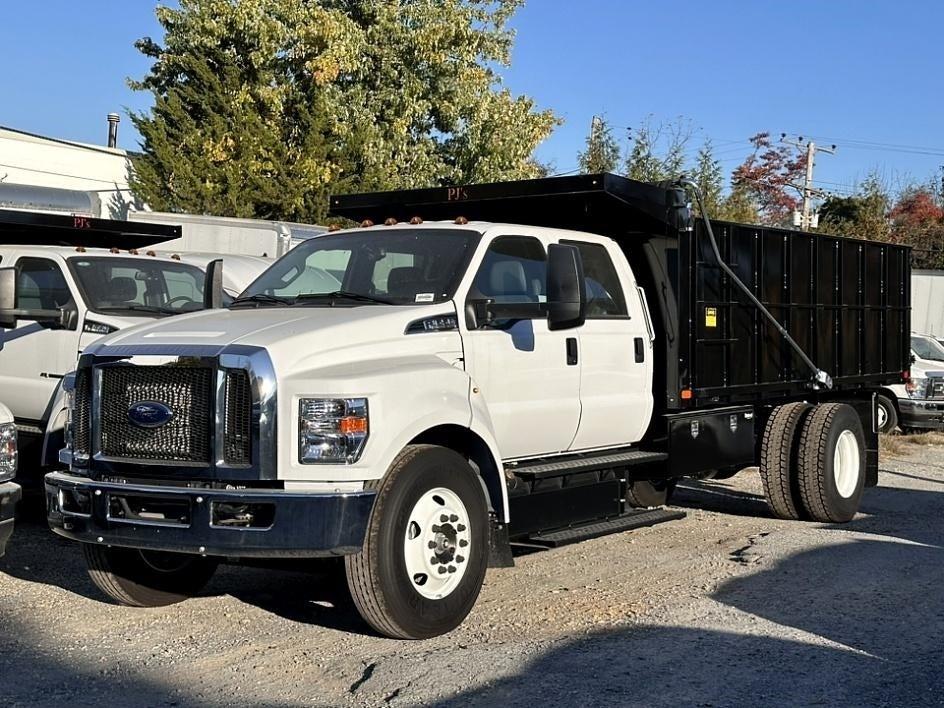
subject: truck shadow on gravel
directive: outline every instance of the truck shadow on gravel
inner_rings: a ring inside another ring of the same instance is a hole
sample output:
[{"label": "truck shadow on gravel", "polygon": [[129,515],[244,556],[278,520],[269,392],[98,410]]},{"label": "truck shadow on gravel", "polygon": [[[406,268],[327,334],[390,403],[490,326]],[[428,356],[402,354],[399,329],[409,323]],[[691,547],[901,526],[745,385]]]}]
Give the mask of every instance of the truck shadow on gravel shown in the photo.
[{"label": "truck shadow on gravel", "polygon": [[[736,618],[738,630],[730,632],[681,627],[637,626],[566,642],[509,676],[481,690],[473,690],[437,705],[527,705],[546,697],[564,704],[646,706],[815,705],[819,706],[944,705],[944,642],[944,493],[879,487],[866,492],[861,513],[851,524],[809,526],[821,537],[820,545],[791,553],[778,536],[797,542],[797,538],[771,532],[755,538],[755,571],[723,583],[709,597],[721,605],[715,613],[708,607],[706,618],[716,623]],[[750,494],[746,500],[721,502],[746,508],[754,505]],[[703,507],[696,492],[684,505]],[[781,558],[767,564],[764,556]]]}]

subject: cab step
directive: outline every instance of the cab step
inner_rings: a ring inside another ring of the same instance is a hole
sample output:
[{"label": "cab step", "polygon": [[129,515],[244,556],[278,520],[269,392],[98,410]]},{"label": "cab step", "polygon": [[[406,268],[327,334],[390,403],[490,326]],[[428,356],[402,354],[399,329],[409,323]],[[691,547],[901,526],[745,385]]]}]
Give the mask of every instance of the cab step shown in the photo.
[{"label": "cab step", "polygon": [[605,453],[591,453],[555,458],[543,458],[515,464],[505,464],[505,471],[526,479],[555,477],[575,473],[663,462],[669,458],[666,453],[634,449],[622,451],[609,451]]},{"label": "cab step", "polygon": [[550,548],[562,546],[577,542],[634,529],[652,526],[662,523],[686,518],[686,513],[679,510],[668,510],[663,508],[634,510],[615,518],[603,521],[592,522],[555,531],[545,532],[533,535],[528,538],[529,543]]}]

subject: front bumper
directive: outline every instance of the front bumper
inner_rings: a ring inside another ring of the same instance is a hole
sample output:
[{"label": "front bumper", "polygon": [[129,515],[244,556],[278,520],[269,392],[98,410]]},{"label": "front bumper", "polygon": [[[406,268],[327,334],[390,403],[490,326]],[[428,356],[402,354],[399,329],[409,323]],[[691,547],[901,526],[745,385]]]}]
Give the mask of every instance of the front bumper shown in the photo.
[{"label": "front bumper", "polygon": [[7,543],[13,532],[14,526],[15,508],[18,501],[20,500],[22,492],[20,486],[12,482],[9,482],[0,484],[0,556],[4,555]]},{"label": "front bumper", "polygon": [[[361,547],[375,496],[373,491],[329,494],[319,494],[267,489],[247,489],[229,490],[109,483],[55,471],[47,475],[45,481],[48,521],[53,531],[72,540],[116,546],[217,556],[274,558],[335,556],[356,553]],[[253,527],[225,525],[232,517],[232,508],[244,506],[257,510],[260,521]],[[130,514],[127,510],[146,508],[150,505],[175,511],[176,519],[156,519],[154,514]]]},{"label": "front bumper", "polygon": [[898,403],[900,418],[900,425],[907,428],[915,428],[935,430],[944,430],[944,401],[934,400],[923,400],[899,398]]}]

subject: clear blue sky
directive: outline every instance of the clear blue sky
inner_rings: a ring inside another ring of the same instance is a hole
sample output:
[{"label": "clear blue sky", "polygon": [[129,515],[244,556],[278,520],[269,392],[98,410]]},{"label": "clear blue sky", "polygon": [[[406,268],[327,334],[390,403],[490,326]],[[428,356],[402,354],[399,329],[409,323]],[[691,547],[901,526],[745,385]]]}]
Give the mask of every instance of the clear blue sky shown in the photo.
[{"label": "clear blue sky", "polygon": [[[572,169],[594,114],[604,114],[614,126],[636,125],[651,113],[656,121],[687,117],[698,130],[694,139],[710,135],[727,170],[746,154],[746,137],[760,131],[820,137],[839,146],[837,155],[818,157],[816,179],[841,192],[876,167],[893,187],[902,180],[930,178],[944,162],[944,75],[941,57],[944,35],[944,3],[928,0],[905,3],[849,0],[773,2],[736,0],[677,0],[671,3],[627,0],[530,0],[513,21],[519,33],[512,67],[504,73],[506,85],[555,110],[566,122],[538,152],[561,172]],[[44,0],[5,3],[0,27],[0,125],[86,142],[105,142],[107,112],[148,106],[148,97],[126,88],[125,77],[143,75],[149,63],[132,47],[136,37],[160,35],[151,0]],[[119,135],[122,147],[136,148],[137,136],[124,116]],[[917,148],[868,147],[855,141]]]}]

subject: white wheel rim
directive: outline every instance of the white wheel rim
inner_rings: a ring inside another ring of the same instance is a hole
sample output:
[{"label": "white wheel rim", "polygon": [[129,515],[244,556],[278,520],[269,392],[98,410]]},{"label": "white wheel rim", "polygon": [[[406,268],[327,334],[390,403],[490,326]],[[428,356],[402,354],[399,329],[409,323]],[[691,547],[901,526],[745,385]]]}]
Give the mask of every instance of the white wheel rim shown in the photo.
[{"label": "white wheel rim", "polygon": [[837,441],[834,453],[833,472],[837,491],[841,497],[848,498],[852,496],[857,487],[860,470],[860,455],[858,441],[854,433],[850,430],[844,430],[840,435]]},{"label": "white wheel rim", "polygon": [[886,426],[888,419],[888,413],[884,405],[880,404],[877,408],[877,419],[878,427],[880,430]]},{"label": "white wheel rim", "polygon": [[447,488],[434,488],[422,495],[410,512],[404,538],[404,558],[409,579],[414,590],[424,597],[430,599],[441,599],[453,593],[467,570],[471,539],[468,514],[459,496]]}]

